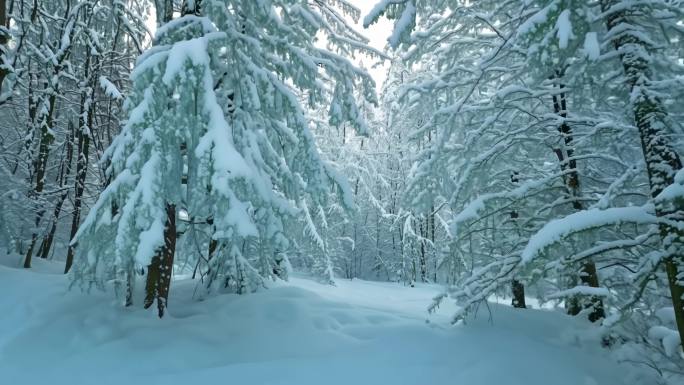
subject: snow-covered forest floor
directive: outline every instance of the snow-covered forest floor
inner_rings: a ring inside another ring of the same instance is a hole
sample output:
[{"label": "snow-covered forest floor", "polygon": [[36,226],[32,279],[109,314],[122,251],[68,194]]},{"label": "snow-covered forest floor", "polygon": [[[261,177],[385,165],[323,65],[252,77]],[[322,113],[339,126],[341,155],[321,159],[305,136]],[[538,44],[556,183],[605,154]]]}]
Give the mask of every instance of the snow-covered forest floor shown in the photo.
[{"label": "snow-covered forest floor", "polygon": [[557,385],[619,385],[637,383],[639,374],[637,366],[617,363],[609,351],[601,348],[589,323],[554,310],[521,310],[494,303],[480,307],[479,313],[464,325],[450,326],[451,304],[446,302],[435,315],[425,312],[431,298],[440,291],[440,286],[422,285],[412,288],[390,283],[338,279],[336,286],[322,285],[299,276],[250,295],[214,295],[200,302],[194,299],[196,281],[178,278],[172,286],[173,296],[165,318],[158,320],[153,309],[125,308],[113,305],[113,294],[94,290],[89,294],[68,287],[68,279],[61,272],[62,265],[40,260],[32,270],[0,265],[0,359],[0,384],[127,384],[264,384],[331,385],[335,384],[488,385],[492,384]]}]

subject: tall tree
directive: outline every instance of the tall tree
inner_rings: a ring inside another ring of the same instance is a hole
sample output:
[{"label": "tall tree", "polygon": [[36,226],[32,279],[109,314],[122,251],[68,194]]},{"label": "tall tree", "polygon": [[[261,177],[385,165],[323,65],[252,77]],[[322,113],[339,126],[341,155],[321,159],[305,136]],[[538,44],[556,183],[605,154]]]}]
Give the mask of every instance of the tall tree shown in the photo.
[{"label": "tall tree", "polygon": [[[306,231],[315,239],[321,239],[326,220],[312,220],[335,192],[344,192],[346,184],[330,165],[321,160],[299,98],[305,95],[310,107],[328,103],[331,124],[348,124],[364,133],[367,128],[353,96],[355,90],[374,102],[374,84],[366,72],[356,67],[344,56],[360,49],[372,53],[359,34],[350,29],[337,10],[358,17],[358,10],[343,1],[309,3],[295,0],[263,4],[250,1],[185,2],[182,16],[158,28],[152,48],[141,56],[132,75],[134,90],[127,102],[129,119],[105,155],[110,164],[108,171],[111,180],[73,239],[77,246],[73,277],[81,283],[113,279],[124,286],[141,266],[148,270],[146,308],[156,300],[160,317],[167,305],[171,271],[178,255],[176,238],[181,210],[186,224],[202,227],[204,246],[183,255],[205,261],[206,287],[220,287],[240,293],[256,290],[264,278],[275,277],[291,250],[288,233]],[[315,46],[313,36],[321,31],[338,54]],[[194,252],[208,250],[214,241],[211,260]]]},{"label": "tall tree", "polygon": [[[669,288],[682,347],[684,347],[684,279],[682,275],[684,271],[684,232],[677,226],[684,218],[684,207],[681,200],[674,200],[661,197],[661,193],[671,185],[677,185],[675,177],[682,168],[682,162],[670,138],[674,129],[673,120],[669,118],[661,95],[652,85],[658,81],[653,72],[653,65],[664,64],[668,67],[667,58],[658,53],[657,41],[666,46],[670,43],[667,32],[681,30],[677,23],[684,15],[681,2],[656,1],[651,4],[634,4],[629,2],[604,0],[601,3],[602,16],[605,20],[608,29],[607,38],[613,45],[619,56],[625,75],[624,79],[628,88],[630,105],[639,134],[650,185],[650,193],[656,205],[655,210],[657,217],[667,219],[658,225],[665,252],[663,260],[668,279]],[[661,18],[653,16],[660,11],[677,17]],[[664,75],[672,75],[667,70]],[[664,78],[666,83],[671,79]]]}]

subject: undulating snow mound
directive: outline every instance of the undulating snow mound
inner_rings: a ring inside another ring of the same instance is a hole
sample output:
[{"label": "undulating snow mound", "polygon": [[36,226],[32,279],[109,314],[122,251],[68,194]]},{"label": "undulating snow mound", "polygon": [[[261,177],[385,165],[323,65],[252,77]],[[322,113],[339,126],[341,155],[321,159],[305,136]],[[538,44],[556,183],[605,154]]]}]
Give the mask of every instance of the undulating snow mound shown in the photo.
[{"label": "undulating snow mound", "polygon": [[218,295],[199,301],[193,298],[196,282],[178,279],[173,286],[168,316],[160,320],[153,311],[142,310],[141,306],[122,308],[114,303],[112,293],[69,291],[66,279],[47,266],[40,266],[39,273],[0,266],[0,384],[118,384],[281,384],[304,385],[360,384],[575,385],[621,385],[633,383],[632,369],[614,363],[594,340],[586,340],[588,325],[552,311],[518,310],[490,303],[491,315],[483,305],[478,316],[459,326],[448,325],[451,309],[442,308],[438,314],[429,316],[425,310],[431,299],[440,289],[436,286],[405,287],[386,283],[339,280],[336,287],[322,285],[298,277],[251,295]]}]

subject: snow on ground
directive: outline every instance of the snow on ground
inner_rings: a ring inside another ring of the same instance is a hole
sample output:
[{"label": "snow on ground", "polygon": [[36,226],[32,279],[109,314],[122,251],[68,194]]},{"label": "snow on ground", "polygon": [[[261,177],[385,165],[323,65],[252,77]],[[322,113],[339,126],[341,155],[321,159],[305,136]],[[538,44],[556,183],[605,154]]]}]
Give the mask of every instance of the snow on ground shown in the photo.
[{"label": "snow on ground", "polygon": [[460,326],[449,326],[450,309],[443,307],[438,314],[427,316],[425,309],[440,287],[427,285],[411,288],[388,283],[340,280],[335,288],[297,277],[251,295],[218,295],[199,301],[192,298],[195,286],[191,280],[177,280],[173,286],[168,316],[159,321],[153,309],[125,308],[116,305],[112,294],[94,291],[89,294],[69,289],[59,267],[37,260],[37,269],[32,271],[0,266],[0,384],[126,384],[233,384],[332,385],[336,384],[477,385],[503,384],[512,385],[621,385],[633,383],[632,369],[613,362],[593,339],[586,339],[588,325],[557,312],[513,309],[504,305],[490,304],[491,316],[484,306],[477,317]]}]

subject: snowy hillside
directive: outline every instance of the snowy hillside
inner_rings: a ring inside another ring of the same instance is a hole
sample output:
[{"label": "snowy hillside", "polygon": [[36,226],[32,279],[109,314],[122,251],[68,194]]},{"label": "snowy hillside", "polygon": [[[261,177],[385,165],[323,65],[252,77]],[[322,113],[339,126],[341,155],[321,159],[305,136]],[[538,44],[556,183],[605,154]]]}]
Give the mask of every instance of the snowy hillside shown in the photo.
[{"label": "snowy hillside", "polygon": [[424,309],[439,288],[426,285],[413,288],[387,283],[339,280],[337,287],[325,286],[299,277],[251,295],[219,295],[200,301],[193,300],[194,282],[180,279],[172,286],[173,300],[169,305],[168,317],[159,320],[154,311],[136,307],[126,309],[112,304],[112,294],[94,291],[89,295],[76,290],[68,291],[66,278],[58,272],[60,266],[41,261],[32,271],[0,266],[0,331],[0,384],[219,384],[289,384],[293,385],[336,384],[395,384],[418,385],[433,384],[618,385],[635,383],[633,367],[617,365],[588,335],[588,324],[556,312],[533,310],[518,310],[490,303],[491,317],[485,308],[464,326],[449,326],[448,321],[451,309],[444,308],[429,318]]}]

